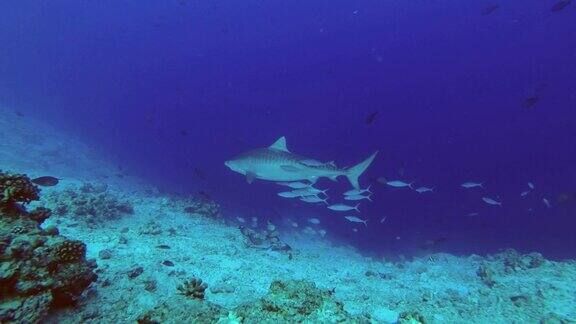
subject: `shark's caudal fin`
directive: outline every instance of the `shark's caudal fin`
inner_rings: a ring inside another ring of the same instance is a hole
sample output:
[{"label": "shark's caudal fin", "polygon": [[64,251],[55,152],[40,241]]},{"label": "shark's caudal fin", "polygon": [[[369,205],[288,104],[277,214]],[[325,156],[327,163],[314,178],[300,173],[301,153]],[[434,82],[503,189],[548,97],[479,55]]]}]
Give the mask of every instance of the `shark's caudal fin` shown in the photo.
[{"label": "shark's caudal fin", "polygon": [[356,189],[360,189],[360,185],[359,184],[358,179],[363,172],[368,168],[374,159],[378,152],[379,151],[376,151],[369,157],[362,162],[358,164],[347,169],[345,174],[347,177],[352,186]]}]

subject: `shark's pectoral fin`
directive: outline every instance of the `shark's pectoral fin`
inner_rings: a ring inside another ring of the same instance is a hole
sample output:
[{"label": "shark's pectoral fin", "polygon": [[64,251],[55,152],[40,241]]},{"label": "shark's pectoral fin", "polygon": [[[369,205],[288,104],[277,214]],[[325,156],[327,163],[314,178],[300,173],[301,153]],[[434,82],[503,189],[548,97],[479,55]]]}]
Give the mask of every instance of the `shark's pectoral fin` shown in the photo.
[{"label": "shark's pectoral fin", "polygon": [[252,172],[247,172],[246,175],[246,180],[250,185],[256,178],[256,174]]},{"label": "shark's pectoral fin", "polygon": [[297,172],[302,170],[294,166],[290,165],[281,165],[280,167],[283,171],[290,172]]}]

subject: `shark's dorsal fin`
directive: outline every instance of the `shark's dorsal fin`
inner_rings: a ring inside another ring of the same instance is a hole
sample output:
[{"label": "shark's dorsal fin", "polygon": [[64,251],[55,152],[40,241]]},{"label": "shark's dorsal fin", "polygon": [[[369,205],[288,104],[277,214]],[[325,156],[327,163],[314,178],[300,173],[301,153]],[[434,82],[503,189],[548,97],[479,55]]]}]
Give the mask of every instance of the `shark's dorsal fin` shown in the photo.
[{"label": "shark's dorsal fin", "polygon": [[269,147],[269,148],[286,152],[290,152],[287,147],[286,140],[285,136],[281,137],[270,146]]}]

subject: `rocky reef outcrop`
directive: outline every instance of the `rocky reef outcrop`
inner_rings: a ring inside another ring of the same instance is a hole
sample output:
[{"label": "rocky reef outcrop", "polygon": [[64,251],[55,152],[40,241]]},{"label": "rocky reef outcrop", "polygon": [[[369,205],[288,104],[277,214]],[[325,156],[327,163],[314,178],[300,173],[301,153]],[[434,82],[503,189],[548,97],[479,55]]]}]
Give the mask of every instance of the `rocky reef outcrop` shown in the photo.
[{"label": "rocky reef outcrop", "polygon": [[0,323],[38,323],[54,308],[74,305],[83,292],[97,277],[94,271],[96,266],[95,262],[86,260],[86,245],[80,241],[70,240],[58,234],[58,230],[52,226],[42,230],[41,223],[50,216],[50,210],[42,207],[28,212],[24,205],[39,199],[39,189],[31,183],[27,176],[0,172]]}]

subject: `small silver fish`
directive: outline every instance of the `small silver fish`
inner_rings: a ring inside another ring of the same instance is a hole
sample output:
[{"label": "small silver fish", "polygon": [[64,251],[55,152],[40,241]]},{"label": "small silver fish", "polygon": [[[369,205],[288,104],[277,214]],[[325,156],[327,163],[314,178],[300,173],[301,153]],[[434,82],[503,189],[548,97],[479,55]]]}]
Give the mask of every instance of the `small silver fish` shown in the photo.
[{"label": "small silver fish", "polygon": [[321,237],[325,237],[327,233],[326,230],[322,229],[317,232],[319,233]]},{"label": "small silver fish", "polygon": [[542,199],[543,203],[548,207],[546,208],[551,208],[551,204],[549,200],[545,198]]},{"label": "small silver fish", "polygon": [[482,197],[482,200],[486,203],[490,205],[499,206],[503,205],[502,204],[502,203],[495,200],[491,198],[487,197]]},{"label": "small silver fish", "polygon": [[303,189],[311,186],[311,184],[309,184],[302,182],[277,182],[275,183],[282,186],[286,186],[293,189]]},{"label": "small silver fish", "polygon": [[387,217],[388,216],[384,216],[380,221],[380,223],[384,223],[386,221]]},{"label": "small silver fish", "polygon": [[413,182],[411,183],[407,183],[403,181],[399,180],[393,180],[395,181],[390,181],[386,182],[386,185],[394,187],[399,188],[407,187],[412,188]]},{"label": "small silver fish", "polygon": [[279,196],[285,198],[290,198],[301,197],[302,195],[293,191],[284,191],[286,192],[281,192],[277,194]]},{"label": "small silver fish", "polygon": [[237,222],[244,223],[245,223],[245,219],[242,217],[237,217],[235,218],[239,221]]},{"label": "small silver fish", "polygon": [[327,199],[329,198],[323,199],[322,199],[316,195],[311,195],[313,196],[306,196],[300,197],[300,200],[309,203],[316,203],[323,202],[326,204],[328,204]]},{"label": "small silver fish", "polygon": [[430,188],[424,186],[414,189],[416,192],[421,193],[430,192],[434,192],[435,187]]},{"label": "small silver fish", "polygon": [[372,194],[371,190],[370,192],[371,185],[370,185],[365,189],[361,189],[363,188],[357,189],[353,189],[343,193],[343,195],[347,196],[352,195],[359,195],[363,194],[367,192],[367,193]]},{"label": "small silver fish", "polygon": [[309,223],[316,225],[320,224],[320,220],[316,218],[311,218],[307,220],[309,221]]},{"label": "small silver fish", "polygon": [[524,191],[521,193],[521,197],[524,197],[528,195],[531,191],[529,189],[528,191]]},{"label": "small silver fish", "polygon": [[462,184],[461,183],[461,187],[468,189],[477,187],[484,188],[483,185],[483,183],[470,182],[466,182]]},{"label": "small silver fish", "polygon": [[468,214],[468,216],[473,217],[473,216],[477,216],[480,214],[477,212],[472,212]]},{"label": "small silver fish", "polygon": [[303,191],[303,192],[307,192],[309,194],[316,195],[321,193],[322,194],[327,196],[326,191],[330,190],[328,189],[322,190],[312,187],[307,187],[309,188],[299,189]]},{"label": "small silver fish", "polygon": [[370,201],[372,201],[370,197],[370,195],[366,196],[362,195],[348,195],[343,198],[346,200],[354,201],[366,199]]},{"label": "small silver fish", "polygon": [[528,185],[531,190],[534,190],[535,187],[533,183],[532,182],[528,182]]},{"label": "small silver fish", "polygon": [[326,207],[329,209],[336,211],[346,211],[355,210],[358,212],[360,212],[358,208],[359,204],[353,207],[348,205],[342,204],[336,204]]},{"label": "small silver fish", "polygon": [[355,216],[345,216],[345,220],[346,219],[351,222],[359,223],[363,223],[366,227],[367,225],[367,220],[364,220],[359,218]]}]

